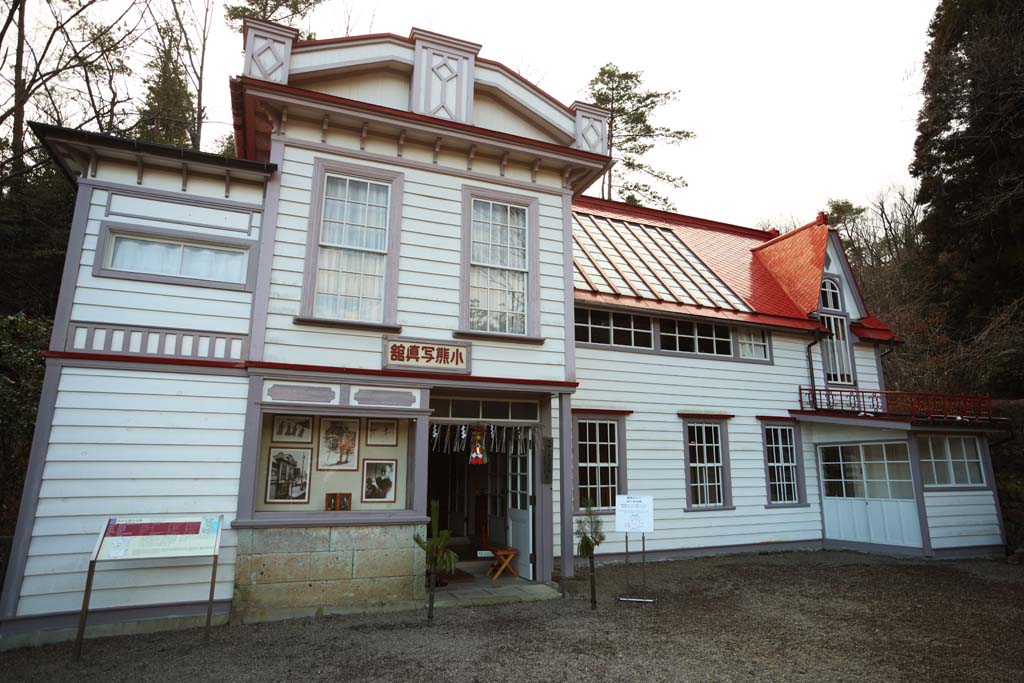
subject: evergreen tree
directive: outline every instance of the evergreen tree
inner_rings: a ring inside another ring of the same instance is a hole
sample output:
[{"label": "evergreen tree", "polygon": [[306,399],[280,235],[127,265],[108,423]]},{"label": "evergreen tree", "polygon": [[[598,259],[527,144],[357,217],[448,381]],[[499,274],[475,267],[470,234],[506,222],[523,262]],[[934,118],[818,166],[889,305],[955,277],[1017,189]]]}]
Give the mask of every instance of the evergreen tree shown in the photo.
[{"label": "evergreen tree", "polygon": [[588,85],[590,97],[595,104],[609,111],[608,134],[609,154],[619,162],[602,180],[601,197],[607,199],[617,198],[632,204],[648,203],[667,210],[675,210],[671,201],[652,187],[650,180],[678,189],[687,186],[682,177],[658,170],[643,161],[642,157],[658,143],[677,144],[694,136],[693,132],[656,125],[651,121],[657,110],[675,99],[677,92],[643,90],[642,72],[621,71],[616,65],[609,63],[602,67]]},{"label": "evergreen tree", "polygon": [[145,141],[180,147],[190,147],[197,113],[194,100],[183,65],[179,58],[181,53],[181,36],[167,23],[157,28],[153,59],[145,65],[149,73],[146,92],[135,131],[137,137]]},{"label": "evergreen tree", "polygon": [[290,25],[303,18],[324,1],[322,0],[241,0],[236,3],[228,3],[224,6],[226,21],[231,28],[239,28],[244,17],[251,17],[265,21],[281,24]]},{"label": "evergreen tree", "polygon": [[924,104],[918,119],[918,135],[911,172],[920,179],[919,200],[926,206],[921,227],[927,261],[932,264],[933,302],[947,307],[946,330],[958,336],[974,335],[1024,292],[1024,38],[1024,5],[1018,0],[941,0],[929,28],[931,43],[924,60]]}]

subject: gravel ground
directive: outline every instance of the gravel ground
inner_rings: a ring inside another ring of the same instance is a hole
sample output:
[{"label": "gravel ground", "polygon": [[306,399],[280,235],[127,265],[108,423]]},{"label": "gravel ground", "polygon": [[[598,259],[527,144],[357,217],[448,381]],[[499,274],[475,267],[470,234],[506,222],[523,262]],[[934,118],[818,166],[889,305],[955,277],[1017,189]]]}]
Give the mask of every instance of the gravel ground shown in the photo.
[{"label": "gravel ground", "polygon": [[[648,565],[646,596],[658,599],[655,605],[616,603],[616,594],[640,595],[639,586],[630,589],[623,566],[598,568],[599,609],[591,612],[586,575],[569,583],[569,599],[486,607],[441,610],[430,628],[421,612],[407,612],[217,628],[208,646],[200,630],[86,641],[82,662],[72,662],[70,643],[0,654],[0,676],[6,681],[160,680],[275,681],[535,681],[832,680],[1024,681],[1024,567],[991,561],[938,561],[906,560],[828,551],[710,558]],[[639,584],[637,568],[629,576]]]}]

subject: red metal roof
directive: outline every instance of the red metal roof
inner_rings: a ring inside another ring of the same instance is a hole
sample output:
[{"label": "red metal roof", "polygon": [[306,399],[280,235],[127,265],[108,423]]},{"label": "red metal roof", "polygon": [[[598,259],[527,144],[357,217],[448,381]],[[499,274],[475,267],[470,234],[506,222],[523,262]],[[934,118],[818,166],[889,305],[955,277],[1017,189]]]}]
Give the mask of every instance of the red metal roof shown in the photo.
[{"label": "red metal roof", "polygon": [[[818,321],[807,315],[817,310],[829,228],[824,217],[780,237],[776,231],[765,231],[582,196],[574,201],[573,223],[575,299],[579,302],[623,307],[651,313],[661,312],[691,315],[808,331],[823,329]],[[891,340],[895,336],[882,322],[870,315],[851,326],[860,339]]]}]

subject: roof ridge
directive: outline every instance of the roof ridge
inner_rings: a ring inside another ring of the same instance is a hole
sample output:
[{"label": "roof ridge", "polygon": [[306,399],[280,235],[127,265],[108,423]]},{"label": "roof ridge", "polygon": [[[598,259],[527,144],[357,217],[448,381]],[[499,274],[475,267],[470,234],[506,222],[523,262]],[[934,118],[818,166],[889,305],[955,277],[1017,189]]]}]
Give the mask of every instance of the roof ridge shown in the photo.
[{"label": "roof ridge", "polygon": [[773,239],[771,232],[755,228],[734,224],[647,207],[637,206],[622,202],[587,196],[579,196],[572,201],[574,210],[578,204],[591,208],[609,207],[607,210],[617,211],[623,216],[638,218],[645,216],[653,218],[660,218],[669,224],[669,227],[675,227],[672,222],[680,224],[684,227],[731,232],[755,238],[768,239]]},{"label": "roof ridge", "polygon": [[822,224],[816,220],[784,233],[782,233],[759,245],[752,248],[752,251],[756,251],[780,242],[793,235],[811,227],[822,226],[831,229],[827,224]]}]

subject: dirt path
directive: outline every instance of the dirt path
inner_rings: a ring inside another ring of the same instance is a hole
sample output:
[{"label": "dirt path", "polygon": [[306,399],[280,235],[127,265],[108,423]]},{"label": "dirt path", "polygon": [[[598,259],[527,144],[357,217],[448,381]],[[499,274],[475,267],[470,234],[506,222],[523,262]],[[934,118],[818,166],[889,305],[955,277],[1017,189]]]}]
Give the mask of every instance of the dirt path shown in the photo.
[{"label": "dirt path", "polygon": [[616,593],[630,593],[623,566],[598,569],[600,610],[590,611],[586,580],[572,582],[570,599],[493,607],[443,610],[429,629],[421,613],[398,613],[219,628],[208,646],[199,630],[87,641],[82,663],[72,663],[68,644],[0,654],[0,671],[5,681],[160,680],[275,681],[536,681],[829,680],[1024,681],[1024,567],[986,561],[925,562],[837,552],[811,552],[701,559],[648,565],[648,597],[658,598],[655,606],[615,603]]}]

